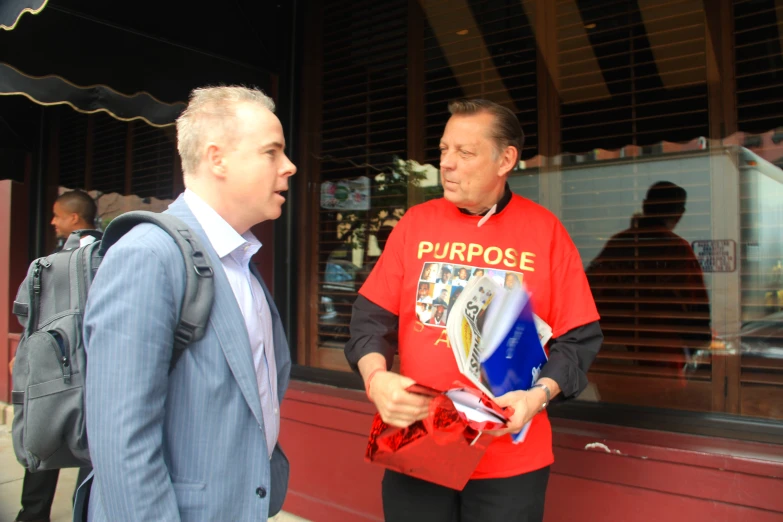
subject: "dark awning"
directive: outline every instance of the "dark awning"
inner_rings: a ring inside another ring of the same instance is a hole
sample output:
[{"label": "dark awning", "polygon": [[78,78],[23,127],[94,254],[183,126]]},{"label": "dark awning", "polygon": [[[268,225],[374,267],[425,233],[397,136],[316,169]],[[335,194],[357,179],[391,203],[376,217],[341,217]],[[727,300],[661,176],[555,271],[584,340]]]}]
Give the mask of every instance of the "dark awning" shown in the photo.
[{"label": "dark awning", "polygon": [[37,14],[46,6],[48,0],[3,0],[0,4],[0,29],[5,30],[13,30],[24,13]]},{"label": "dark awning", "polygon": [[[11,0],[9,4],[40,4],[38,16],[22,16],[13,30],[0,30],[0,95],[20,95],[43,105],[66,104],[81,112],[104,112],[121,120],[139,119],[158,126],[172,124],[183,109],[189,94],[194,87],[221,84],[238,84],[261,87],[274,96],[275,77],[268,65],[279,66],[285,56],[279,50],[285,29],[283,9],[271,0],[238,0],[215,12],[189,9],[187,1],[136,0],[132,2],[97,2],[87,0]],[[0,0],[3,10],[7,10],[8,0]]]},{"label": "dark awning", "polygon": [[144,92],[128,95],[120,93],[105,85],[78,86],[58,76],[49,76],[37,77],[29,76],[7,64],[0,62],[0,95],[21,95],[41,105],[52,105],[65,104],[80,112],[91,113],[103,111],[117,119],[124,121],[139,119],[153,126],[165,126],[173,123],[185,107],[183,102],[167,104]]}]

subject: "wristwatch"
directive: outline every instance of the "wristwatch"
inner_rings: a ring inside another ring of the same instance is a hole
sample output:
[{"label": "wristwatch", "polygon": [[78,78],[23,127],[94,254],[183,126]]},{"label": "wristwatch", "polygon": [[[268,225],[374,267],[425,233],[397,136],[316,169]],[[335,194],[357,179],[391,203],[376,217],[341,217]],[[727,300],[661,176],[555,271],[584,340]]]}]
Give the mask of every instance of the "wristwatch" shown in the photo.
[{"label": "wristwatch", "polygon": [[538,388],[542,388],[545,393],[546,399],[539,411],[543,411],[548,405],[551,399],[551,394],[550,390],[546,384],[540,383],[535,383],[530,389]]}]

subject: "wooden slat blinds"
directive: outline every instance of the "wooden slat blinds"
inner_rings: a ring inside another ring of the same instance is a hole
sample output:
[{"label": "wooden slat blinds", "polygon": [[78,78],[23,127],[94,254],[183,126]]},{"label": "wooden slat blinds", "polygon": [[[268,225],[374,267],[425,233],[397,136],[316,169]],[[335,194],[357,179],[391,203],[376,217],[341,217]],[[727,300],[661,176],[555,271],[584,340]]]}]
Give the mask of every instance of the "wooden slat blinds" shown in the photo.
[{"label": "wooden slat blinds", "polygon": [[85,173],[87,125],[87,116],[65,107],[59,107],[58,111],[60,120],[60,130],[59,143],[60,147],[59,156],[60,161],[59,168],[59,185],[67,187],[78,187],[83,188]]},{"label": "wooden slat blinds", "polygon": [[399,216],[407,207],[407,180],[392,173],[399,172],[397,160],[407,156],[407,2],[399,0],[381,3],[368,1],[348,2],[332,0],[324,2],[322,49],[323,57],[322,107],[319,158],[320,184],[329,183],[341,194],[346,185],[342,182],[365,178],[369,198],[364,208],[338,210],[334,204],[319,204],[318,217],[316,275],[319,310],[315,323],[317,335],[316,346],[340,348],[347,341],[351,307],[369,266],[378,255],[377,239],[379,227],[392,218],[396,208]]},{"label": "wooden slat blinds", "polygon": [[783,22],[783,4],[776,0],[734,0],[734,11],[735,67],[737,102],[737,121],[740,130],[749,133],[758,134],[767,132],[780,126],[780,118],[783,113],[783,98],[780,88],[783,77],[783,55],[781,49]]},{"label": "wooden slat blinds", "polygon": [[175,153],[175,127],[156,128],[139,121],[129,122],[118,121],[103,113],[88,115],[77,112],[67,107],[57,108],[59,120],[59,185],[64,187],[94,190],[107,194],[114,193],[125,195],[133,194],[142,198],[151,197],[166,199],[173,197],[173,182]]},{"label": "wooden slat blinds", "polygon": [[171,127],[161,129],[136,122],[131,128],[132,135],[132,176],[131,193],[143,198],[148,197],[155,197],[161,199],[167,199],[172,197],[172,178],[176,151],[175,146],[175,129]]},{"label": "wooden slat blinds", "polygon": [[534,2],[485,0],[481,1],[462,0],[457,2],[421,1],[426,17],[424,40],[425,68],[425,153],[424,162],[437,163],[439,156],[438,144],[448,117],[447,103],[451,100],[463,97],[482,97],[507,106],[517,114],[526,136],[522,157],[528,159],[538,155],[538,115],[536,69],[536,42],[533,27],[535,12],[533,8]]},{"label": "wooden slat blinds", "polygon": [[557,36],[558,40],[559,90],[563,102],[561,107],[562,151],[575,153],[597,149],[619,149],[627,145],[649,145],[667,141],[672,142],[691,141],[695,136],[708,136],[706,66],[705,15],[703,2],[697,0],[628,2],[610,0],[590,1],[560,0],[557,4]]},{"label": "wooden slat blinds", "polygon": [[93,188],[104,193],[116,193],[125,194],[125,168],[127,123],[119,121],[103,113],[97,113],[91,116],[94,120],[94,135],[92,153],[92,170]]}]

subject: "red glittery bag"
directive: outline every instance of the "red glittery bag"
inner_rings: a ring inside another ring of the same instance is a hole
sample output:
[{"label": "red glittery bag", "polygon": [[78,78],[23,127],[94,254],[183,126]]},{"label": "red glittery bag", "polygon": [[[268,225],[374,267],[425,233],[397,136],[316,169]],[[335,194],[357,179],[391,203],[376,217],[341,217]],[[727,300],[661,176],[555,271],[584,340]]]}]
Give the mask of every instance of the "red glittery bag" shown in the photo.
[{"label": "red glittery bag", "polygon": [[383,422],[379,414],[375,415],[364,459],[395,471],[458,490],[462,490],[482,458],[493,437],[481,433],[485,431],[503,429],[513,411],[499,407],[482,392],[457,381],[449,391],[443,392],[418,384],[411,386],[407,391],[432,396],[429,417],[404,428],[392,427]]}]

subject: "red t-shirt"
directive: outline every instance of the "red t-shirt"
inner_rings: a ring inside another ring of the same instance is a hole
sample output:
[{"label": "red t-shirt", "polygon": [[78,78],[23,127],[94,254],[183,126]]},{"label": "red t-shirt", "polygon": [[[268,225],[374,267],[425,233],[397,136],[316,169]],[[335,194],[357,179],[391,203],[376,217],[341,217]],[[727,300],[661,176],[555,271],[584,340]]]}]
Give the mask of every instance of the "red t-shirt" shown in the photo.
[{"label": "red t-shirt", "polygon": [[[514,194],[509,204],[480,227],[476,226],[482,217],[463,214],[456,206],[442,198],[409,208],[391,234],[382,255],[359,292],[369,300],[399,317],[399,352],[402,374],[422,384],[446,390],[454,380],[461,379],[448,339],[445,324],[450,305],[467,282],[478,269],[502,282],[524,281],[531,296],[534,312],[552,327],[554,337],[599,319],[578,251],[562,225],[554,215],[539,205]],[[512,443],[510,436],[498,437],[490,447],[471,478],[496,478],[513,476],[545,467],[553,462],[551,429],[547,414],[543,413],[535,416],[525,441],[517,446]]]}]

